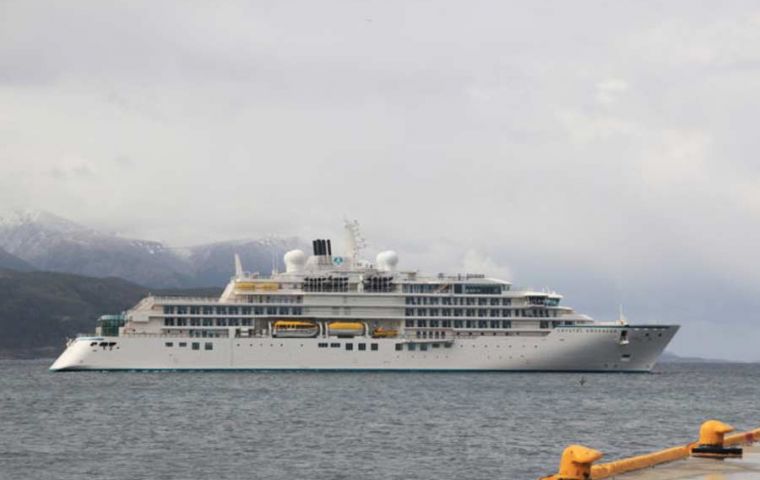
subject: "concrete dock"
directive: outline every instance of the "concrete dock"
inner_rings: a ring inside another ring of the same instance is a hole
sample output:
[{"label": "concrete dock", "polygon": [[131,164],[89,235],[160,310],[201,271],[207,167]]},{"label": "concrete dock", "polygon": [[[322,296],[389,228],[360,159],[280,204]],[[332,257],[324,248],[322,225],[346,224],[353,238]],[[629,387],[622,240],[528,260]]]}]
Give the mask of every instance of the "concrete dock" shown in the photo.
[{"label": "concrete dock", "polygon": [[760,480],[760,429],[731,434],[733,427],[717,420],[707,420],[700,428],[698,441],[672,447],[646,454],[615,460],[605,463],[595,463],[603,457],[603,453],[582,445],[569,445],[562,453],[558,472],[540,480],[599,480],[603,479],[644,480]]},{"label": "concrete dock", "polygon": [[744,453],[742,458],[733,458],[724,460],[692,457],[633,472],[627,473],[611,477],[622,480],[760,480],[760,446],[744,446]]}]

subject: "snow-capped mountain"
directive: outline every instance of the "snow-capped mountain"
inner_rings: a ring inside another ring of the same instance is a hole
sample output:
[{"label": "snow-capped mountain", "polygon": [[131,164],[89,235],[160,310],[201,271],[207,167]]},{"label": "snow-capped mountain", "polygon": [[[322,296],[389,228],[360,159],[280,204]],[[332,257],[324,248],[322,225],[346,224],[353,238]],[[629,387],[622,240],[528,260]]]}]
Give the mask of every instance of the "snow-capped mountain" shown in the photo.
[{"label": "snow-capped mountain", "polygon": [[272,268],[272,258],[278,259],[289,246],[297,244],[296,240],[272,239],[217,243],[182,249],[174,249],[160,242],[125,238],[81,225],[48,212],[31,210],[17,210],[0,215],[0,248],[40,270],[56,271],[98,277],[118,277],[151,287],[188,287],[226,284],[233,271],[233,254],[239,253],[247,269],[269,273]]}]

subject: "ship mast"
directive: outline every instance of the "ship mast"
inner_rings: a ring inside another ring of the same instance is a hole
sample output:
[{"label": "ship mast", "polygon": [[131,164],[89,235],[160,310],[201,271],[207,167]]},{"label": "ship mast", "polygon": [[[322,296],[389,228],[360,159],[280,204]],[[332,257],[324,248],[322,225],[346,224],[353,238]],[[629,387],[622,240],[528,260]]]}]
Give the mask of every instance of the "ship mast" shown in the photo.
[{"label": "ship mast", "polygon": [[350,221],[348,220],[344,220],[344,224],[346,235],[346,255],[350,260],[351,268],[355,268],[358,264],[359,254],[362,249],[366,247],[366,242],[361,234],[359,224],[357,220]]}]

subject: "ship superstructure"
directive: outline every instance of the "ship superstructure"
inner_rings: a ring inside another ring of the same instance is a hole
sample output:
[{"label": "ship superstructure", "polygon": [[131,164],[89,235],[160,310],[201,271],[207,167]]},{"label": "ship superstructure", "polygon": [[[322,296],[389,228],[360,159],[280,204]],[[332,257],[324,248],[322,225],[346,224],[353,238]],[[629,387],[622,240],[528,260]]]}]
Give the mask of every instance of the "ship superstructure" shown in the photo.
[{"label": "ship superstructure", "polygon": [[561,304],[562,296],[553,292],[512,288],[511,283],[477,274],[429,275],[398,269],[398,255],[390,250],[379,253],[373,263],[358,259],[363,242],[356,223],[347,223],[346,254],[333,255],[331,240],[314,240],[310,257],[299,249],[284,254],[285,271],[266,277],[244,271],[239,259],[235,258],[235,274],[219,298],[147,297],[123,314],[100,317],[95,335],[80,336],[70,342],[51,370],[229,369],[414,370],[612,371],[648,372],[678,329],[677,325],[632,325],[623,320],[600,323]]}]

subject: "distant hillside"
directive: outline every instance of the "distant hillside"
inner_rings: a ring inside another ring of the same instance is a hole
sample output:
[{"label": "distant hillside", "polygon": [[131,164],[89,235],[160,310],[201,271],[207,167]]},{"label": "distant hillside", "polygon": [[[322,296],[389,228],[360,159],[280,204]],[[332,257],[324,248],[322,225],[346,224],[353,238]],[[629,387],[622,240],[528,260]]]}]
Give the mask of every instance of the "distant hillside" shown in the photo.
[{"label": "distant hillside", "polygon": [[731,363],[727,360],[717,359],[704,358],[700,357],[685,357],[674,354],[670,352],[666,351],[660,357],[658,361],[662,363]]},{"label": "distant hillside", "polygon": [[117,277],[156,288],[182,288],[226,284],[233,272],[233,255],[239,253],[247,270],[268,273],[272,270],[272,257],[279,260],[284,252],[297,244],[297,240],[272,238],[231,242],[223,242],[178,249],[166,245],[160,242],[126,238],[89,228],[47,212],[30,210],[16,210],[0,215],[0,248],[12,257],[25,263],[25,269],[19,263],[4,265],[0,252],[0,267],[27,270],[31,269],[71,273],[96,277]]},{"label": "distant hillside", "polygon": [[30,271],[35,269],[30,264],[0,248],[0,269],[11,269],[21,271]]},{"label": "distant hillside", "polygon": [[[147,288],[116,278],[95,278],[69,274],[45,272],[23,272],[0,269],[0,357],[20,357],[55,356],[61,352],[66,338],[81,333],[94,332],[96,318],[105,313],[118,313],[132,306],[150,292]],[[211,288],[190,290],[161,290],[153,293],[169,294],[218,295],[222,289]]]}]

